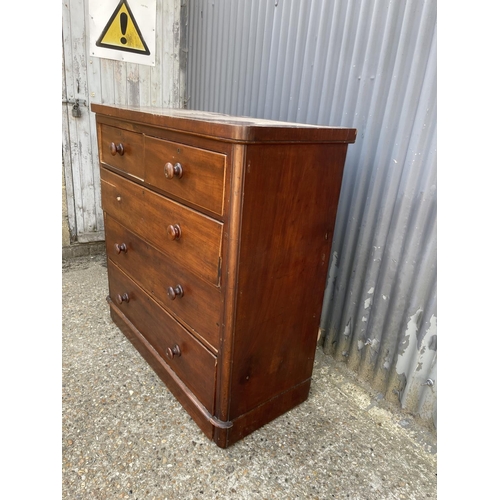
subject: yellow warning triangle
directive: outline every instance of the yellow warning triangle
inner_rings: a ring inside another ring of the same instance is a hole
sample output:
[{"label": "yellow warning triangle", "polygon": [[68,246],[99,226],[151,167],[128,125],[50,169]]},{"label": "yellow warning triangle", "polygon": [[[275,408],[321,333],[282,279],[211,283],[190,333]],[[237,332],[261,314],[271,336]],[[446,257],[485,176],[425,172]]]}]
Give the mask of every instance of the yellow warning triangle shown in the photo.
[{"label": "yellow warning triangle", "polygon": [[150,52],[144,40],[134,17],[126,0],[121,0],[108,22],[96,43],[97,46],[130,52],[139,53],[145,55],[150,55]]}]

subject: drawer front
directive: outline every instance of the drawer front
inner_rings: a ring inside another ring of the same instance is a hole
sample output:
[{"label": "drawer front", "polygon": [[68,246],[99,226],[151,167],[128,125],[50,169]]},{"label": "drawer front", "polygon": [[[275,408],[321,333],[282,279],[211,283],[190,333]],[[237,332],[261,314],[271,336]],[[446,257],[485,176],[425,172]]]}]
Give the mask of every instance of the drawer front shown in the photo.
[{"label": "drawer front", "polygon": [[219,215],[223,213],[224,182],[226,159],[225,155],[160,139],[145,136],[145,163],[146,167],[145,182],[190,203]]},{"label": "drawer front", "polygon": [[108,257],[123,270],[171,314],[188,328],[193,330],[216,350],[218,346],[222,304],[220,290],[199,278],[181,266],[175,266],[168,257],[124,227],[108,215],[105,219],[106,247]]},{"label": "drawer front", "polygon": [[144,145],[144,137],[142,134],[124,130],[107,125],[101,124],[101,143],[100,147],[101,157],[101,161],[136,177],[144,181],[144,163],[143,159]]},{"label": "drawer front", "polygon": [[214,408],[216,357],[212,354],[197,340],[193,337],[138,286],[116,266],[108,259],[108,270],[110,297],[115,304],[134,325],[193,393],[208,411],[213,414]]},{"label": "drawer front", "polygon": [[102,209],[115,219],[158,248],[176,265],[183,266],[214,285],[219,285],[219,263],[221,252],[222,232],[223,224],[172,201],[154,192],[109,171],[101,169]]}]

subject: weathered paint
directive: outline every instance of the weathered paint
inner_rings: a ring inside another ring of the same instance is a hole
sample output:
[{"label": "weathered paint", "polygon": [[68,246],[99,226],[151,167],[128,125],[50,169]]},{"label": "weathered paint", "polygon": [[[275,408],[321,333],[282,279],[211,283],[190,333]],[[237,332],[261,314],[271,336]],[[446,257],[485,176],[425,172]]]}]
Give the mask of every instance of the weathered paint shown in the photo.
[{"label": "weathered paint", "polygon": [[418,309],[409,319],[403,339],[400,343],[397,361],[396,364],[396,370],[398,374],[402,374],[408,372],[408,366],[415,358],[415,353],[417,346],[417,333],[419,329],[423,311],[422,309]]}]

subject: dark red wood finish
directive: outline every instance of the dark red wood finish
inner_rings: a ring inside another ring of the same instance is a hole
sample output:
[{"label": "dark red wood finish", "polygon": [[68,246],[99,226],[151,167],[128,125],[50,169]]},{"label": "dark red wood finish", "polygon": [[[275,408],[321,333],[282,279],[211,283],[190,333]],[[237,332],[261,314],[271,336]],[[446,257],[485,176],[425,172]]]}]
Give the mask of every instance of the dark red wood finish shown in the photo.
[{"label": "dark red wood finish", "polygon": [[[216,351],[219,341],[223,304],[220,288],[211,285],[183,266],[178,266],[162,252],[129,230],[106,213],[105,228],[107,256],[124,271],[173,316],[195,335],[201,342],[209,346],[212,351]],[[169,296],[169,289],[181,285],[184,295],[173,300]],[[126,246],[127,251],[116,252],[116,246]]]},{"label": "dark red wood finish", "polygon": [[102,205],[105,213],[106,244],[109,260],[111,316],[209,438],[221,447],[227,447],[305,400],[309,392],[320,316],[347,145],[355,141],[355,129],[308,126],[183,110],[159,110],[93,105],[97,120],[101,166]]},{"label": "dark red wood finish", "polygon": [[[135,325],[140,325],[140,330],[146,339],[171,368],[186,384],[209,412],[213,412],[214,400],[216,357],[171,317],[133,281],[108,259],[108,267],[110,298],[122,313]],[[124,293],[129,297],[125,302],[120,300]],[[173,348],[179,353],[175,357],[171,355]]]},{"label": "dark red wood finish", "polygon": [[168,255],[172,261],[191,270],[214,285],[218,285],[219,277],[219,262],[221,249],[222,225],[218,222],[172,201],[118,175],[103,169],[101,177],[102,207],[104,211],[120,222],[129,227],[141,237],[151,242]]},{"label": "dark red wood finish", "polygon": [[[232,393],[229,417],[232,420],[280,393],[308,379],[311,375],[323,296],[322,289],[326,281],[338,195],[346,146],[328,145],[319,148],[315,145],[291,145],[285,148],[275,145],[252,145],[247,148],[245,179],[245,193],[242,212],[236,315],[234,329],[233,368],[231,377]],[[265,179],[266,190],[274,195],[262,196],[262,179]]]},{"label": "dark red wood finish", "polygon": [[146,137],[145,142],[146,171],[145,176],[146,183],[156,187],[166,193],[177,197],[219,215],[222,215],[225,166],[225,156],[214,152],[187,146],[178,143],[150,137]]},{"label": "dark red wood finish", "polygon": [[101,161],[109,164],[140,179],[144,179],[144,164],[143,160],[144,146],[144,135],[131,132],[115,127],[103,125],[101,128],[101,142],[100,155]]}]

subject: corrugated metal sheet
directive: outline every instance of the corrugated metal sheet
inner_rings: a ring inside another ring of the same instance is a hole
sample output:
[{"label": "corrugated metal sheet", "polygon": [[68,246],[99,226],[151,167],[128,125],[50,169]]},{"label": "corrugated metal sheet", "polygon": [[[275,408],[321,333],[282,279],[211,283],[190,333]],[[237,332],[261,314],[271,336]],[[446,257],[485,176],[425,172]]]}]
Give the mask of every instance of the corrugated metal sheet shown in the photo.
[{"label": "corrugated metal sheet", "polygon": [[[179,108],[184,106],[185,88],[186,40],[182,38],[185,33],[185,11],[182,0],[156,0],[156,19],[157,45],[155,66],[128,63],[89,56],[88,2],[84,0],[68,0],[63,3],[62,33],[63,31],[62,90],[63,160],[67,195],[68,217],[72,241],[84,242],[104,240],[103,214],[100,204],[100,190],[95,119],[89,108],[89,103],[136,105]],[[81,106],[82,115],[79,119],[72,116],[72,102],[75,98],[86,104]]]},{"label": "corrugated metal sheet", "polygon": [[358,141],[349,148],[338,211],[329,276],[325,295],[321,326],[323,348],[336,358],[341,359],[389,400],[399,401],[402,406],[427,421],[435,423],[436,407],[437,314],[436,279],[436,0],[379,1],[287,0],[193,0],[189,2],[187,91],[188,108],[299,122],[357,127]]}]

